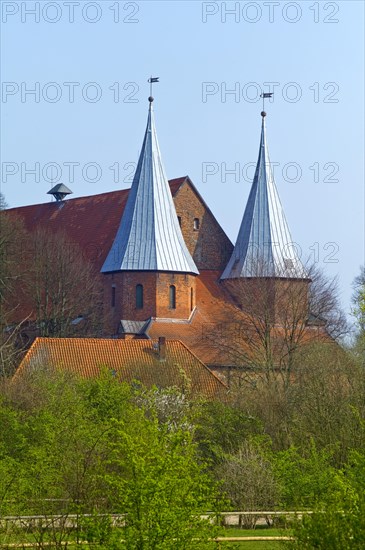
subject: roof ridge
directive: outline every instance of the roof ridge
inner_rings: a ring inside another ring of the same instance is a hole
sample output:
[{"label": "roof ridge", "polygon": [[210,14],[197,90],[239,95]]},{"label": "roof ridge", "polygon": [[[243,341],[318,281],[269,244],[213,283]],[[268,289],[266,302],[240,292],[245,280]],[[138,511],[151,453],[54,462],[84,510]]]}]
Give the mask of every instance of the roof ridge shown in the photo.
[{"label": "roof ridge", "polygon": [[217,379],[227,390],[228,388],[228,386],[203,362],[185,343],[180,340],[179,341],[183,347],[187,349],[188,352],[192,354],[197,361]]},{"label": "roof ridge", "polygon": [[[93,198],[98,198],[102,196],[116,194],[122,194],[129,193],[131,187],[120,189],[116,189],[109,191],[105,191],[101,193],[91,194],[78,196],[70,198],[64,201],[64,204],[70,203],[74,203],[76,201]],[[29,204],[21,206],[16,206],[4,209],[3,212],[8,212],[21,209],[29,208],[33,208],[48,205],[57,205],[56,201],[51,200],[39,203]],[[175,178],[171,179],[166,180],[171,188],[180,178]],[[179,186],[179,189],[186,180],[188,176],[181,177],[183,180]],[[173,197],[175,195],[176,191],[174,193],[171,191]]]}]

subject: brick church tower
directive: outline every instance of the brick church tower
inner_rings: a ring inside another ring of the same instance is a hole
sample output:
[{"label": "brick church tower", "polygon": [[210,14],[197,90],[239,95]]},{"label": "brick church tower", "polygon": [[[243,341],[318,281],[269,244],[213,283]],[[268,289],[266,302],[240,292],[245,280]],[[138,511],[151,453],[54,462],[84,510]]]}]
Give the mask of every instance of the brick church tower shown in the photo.
[{"label": "brick church tower", "polygon": [[182,235],[162,161],[155,128],[153,108],[153,98],[149,96],[149,108],[147,125],[142,148],[131,188],[118,230],[111,248],[100,271],[104,276],[104,289],[106,296],[110,293],[111,317],[115,328],[121,320],[130,321],[146,321],[151,318],[182,319],[189,319],[196,303],[195,290],[195,279],[199,272],[187,248]]},{"label": "brick church tower", "polygon": [[265,112],[263,110],[259,154],[254,177],[248,200],[232,255],[221,276],[221,282],[229,291],[241,308],[261,316],[269,314],[272,320],[279,318],[278,312],[285,310],[286,314],[291,307],[294,316],[307,317],[308,299],[308,285],[310,281],[298,255],[297,247],[292,239],[275,183],[266,140]]}]

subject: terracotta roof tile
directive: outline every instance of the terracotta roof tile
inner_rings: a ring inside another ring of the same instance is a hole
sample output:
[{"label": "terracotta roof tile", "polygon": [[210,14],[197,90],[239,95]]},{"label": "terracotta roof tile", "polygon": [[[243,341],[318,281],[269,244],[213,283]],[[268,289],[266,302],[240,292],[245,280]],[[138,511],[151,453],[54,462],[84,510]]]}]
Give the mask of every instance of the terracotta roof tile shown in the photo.
[{"label": "terracotta roof tile", "polygon": [[[153,320],[148,329],[147,333],[150,338],[157,338],[162,335],[170,339],[179,339],[185,342],[194,353],[207,365],[219,365],[230,366],[235,364],[234,358],[240,354],[237,348],[233,354],[222,344],[221,339],[215,343],[213,339],[215,334],[235,323],[241,323],[247,319],[244,313],[232,303],[232,298],[228,296],[225,290],[219,282],[220,271],[201,271],[196,283],[197,303],[197,309],[190,323],[173,323],[162,320]],[[240,343],[242,355],[249,353],[249,348],[244,339],[240,337]]]},{"label": "terracotta roof tile", "polygon": [[222,398],[227,389],[223,382],[202,363],[182,342],[175,340],[166,340],[166,349],[165,360],[160,360],[155,340],[130,340],[75,338],[37,338],[34,342],[21,363],[14,377],[18,377],[34,369],[45,368],[49,367],[69,371],[86,378],[99,375],[103,369],[110,369],[120,380],[130,382],[137,379],[146,386],[170,387],[174,386],[188,390],[195,394],[202,394],[210,398],[215,397]]},{"label": "terracotta roof tile", "polygon": [[[190,323],[175,323],[162,320],[152,320],[147,331],[148,337],[157,338],[162,335],[170,339],[180,339],[207,365],[211,367],[220,366],[226,367],[235,366],[243,367],[261,352],[262,348],[254,329],[252,319],[233,303],[232,299],[219,281],[220,271],[202,271],[196,281],[197,307]],[[328,340],[328,334],[319,327],[308,327],[300,338],[303,343],[308,343],[319,339]],[[281,334],[283,329],[277,328],[278,342],[282,341]]]}]

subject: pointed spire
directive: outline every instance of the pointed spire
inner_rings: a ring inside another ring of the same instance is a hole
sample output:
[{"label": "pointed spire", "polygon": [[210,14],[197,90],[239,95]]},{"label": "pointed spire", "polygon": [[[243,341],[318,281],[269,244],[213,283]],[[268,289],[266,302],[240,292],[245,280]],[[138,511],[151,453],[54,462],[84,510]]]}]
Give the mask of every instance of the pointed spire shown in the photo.
[{"label": "pointed spire", "polygon": [[198,270],[187,248],[182,235],[162,161],[158,143],[154,120],[153,105],[153,98],[149,96],[149,108],[147,126],[141,152],[126,206],[115,239],[101,270],[102,273],[128,270],[139,271],[164,271],[199,274]]},{"label": "pointed spire", "polygon": [[297,246],[293,243],[275,183],[266,141],[266,130],[265,121],[266,113],[262,111],[262,125],[259,154],[253,182],[233,253],[220,279],[229,279],[247,277],[306,278],[306,274],[297,252]]}]

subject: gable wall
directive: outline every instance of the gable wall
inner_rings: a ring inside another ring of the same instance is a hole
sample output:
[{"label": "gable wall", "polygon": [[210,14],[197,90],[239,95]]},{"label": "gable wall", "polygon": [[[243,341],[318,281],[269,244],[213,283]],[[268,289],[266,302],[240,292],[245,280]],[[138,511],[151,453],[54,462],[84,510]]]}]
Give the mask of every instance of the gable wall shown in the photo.
[{"label": "gable wall", "polygon": [[[189,250],[199,270],[214,270],[223,271],[230,257],[233,250],[232,244],[212,214],[192,188],[187,181],[180,188],[174,197],[174,202],[177,214],[181,219],[181,227],[184,239]],[[199,229],[194,229],[194,219],[199,218]]]}]

